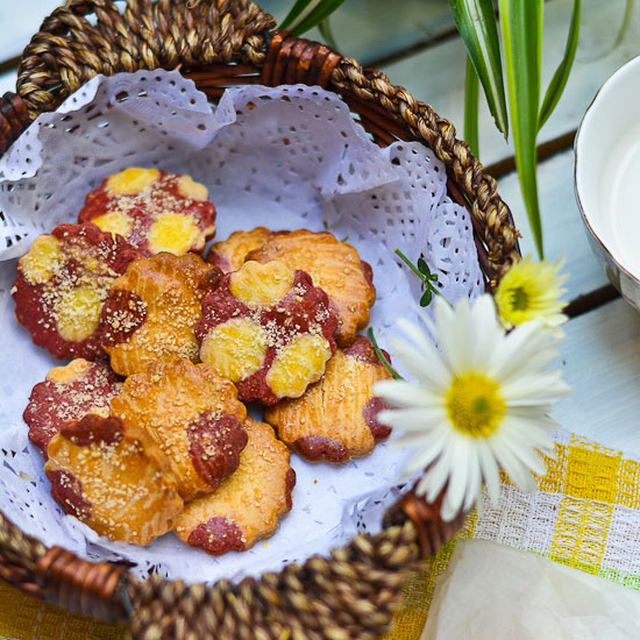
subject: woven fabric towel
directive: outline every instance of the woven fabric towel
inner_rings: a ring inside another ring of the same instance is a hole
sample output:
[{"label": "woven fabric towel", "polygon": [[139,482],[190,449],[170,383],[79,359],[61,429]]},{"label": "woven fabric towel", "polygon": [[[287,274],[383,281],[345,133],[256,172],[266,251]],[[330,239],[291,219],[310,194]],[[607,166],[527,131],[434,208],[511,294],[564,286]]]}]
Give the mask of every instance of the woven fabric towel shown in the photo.
[{"label": "woven fabric towel", "polygon": [[[559,432],[556,437],[556,460],[548,460],[548,473],[539,480],[537,493],[525,494],[519,491],[504,478],[499,504],[495,509],[484,503],[478,511],[470,514],[461,533],[435,557],[405,587],[403,606],[396,615],[394,627],[387,640],[418,640],[427,616],[436,578],[445,568],[458,539],[479,538],[538,553],[557,561],[640,591],[640,461],[637,457],[607,448],[567,432]],[[0,582],[0,636],[8,638],[47,640],[71,638],[90,638],[116,640],[124,636],[122,628],[98,624],[22,595]]]}]

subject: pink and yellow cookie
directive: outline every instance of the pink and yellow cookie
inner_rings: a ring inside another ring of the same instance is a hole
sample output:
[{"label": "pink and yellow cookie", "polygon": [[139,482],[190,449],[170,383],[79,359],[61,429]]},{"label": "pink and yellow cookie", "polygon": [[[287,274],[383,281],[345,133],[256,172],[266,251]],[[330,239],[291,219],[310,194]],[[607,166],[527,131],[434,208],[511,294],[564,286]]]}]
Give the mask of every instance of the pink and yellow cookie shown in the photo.
[{"label": "pink and yellow cookie", "polygon": [[79,420],[90,413],[105,417],[109,414],[109,402],[122,391],[122,383],[120,377],[116,375],[105,361],[92,362],[82,359],[76,359],[65,366],[51,369],[47,374],[46,379],[33,387],[23,418],[29,427],[29,439],[40,448],[46,459],[47,445],[53,436],[60,431],[62,427],[72,421]]},{"label": "pink and yellow cookie", "polygon": [[246,408],[237,398],[237,391],[231,382],[221,377],[207,364],[194,364],[187,360],[175,360],[169,363],[155,362],[144,372],[126,378],[123,392],[111,401],[111,414],[121,419],[127,429],[143,428],[169,460],[172,471],[177,480],[180,494],[186,502],[199,494],[211,492],[238,467],[240,453],[247,443],[247,436],[243,424],[246,417]]},{"label": "pink and yellow cookie", "polygon": [[380,380],[388,379],[390,375],[378,358],[369,340],[359,335],[350,347],[338,350],[328,363],[325,375],[322,380],[313,386],[300,398],[292,400],[284,400],[265,410],[265,420],[275,427],[279,438],[300,455],[310,460],[323,460],[331,462],[343,462],[354,456],[361,456],[370,453],[378,442],[390,436],[391,428],[380,423],[377,418],[378,412],[387,407],[382,399],[373,395],[373,386]]},{"label": "pink and yellow cookie", "polygon": [[104,350],[109,354],[113,370],[124,376],[144,371],[149,364],[156,361],[170,361],[176,358],[186,358],[197,362],[199,345],[194,334],[194,326],[201,317],[201,301],[205,294],[214,289],[221,275],[219,269],[206,263],[200,256],[190,253],[178,257],[165,252],[149,258],[140,258],[132,263],[123,276],[114,281],[104,307],[102,316],[104,327],[102,342]]},{"label": "pink and yellow cookie", "polygon": [[18,260],[17,278],[12,289],[12,295],[16,304],[15,313],[17,320],[28,329],[35,344],[45,348],[56,358],[82,357],[91,360],[105,356],[100,345],[102,329],[100,321],[102,307],[114,280],[124,273],[128,265],[139,255],[121,236],[101,231],[95,224],[62,224],[53,229],[52,233],[38,236],[27,253]]},{"label": "pink and yellow cookie", "polygon": [[340,346],[349,345],[355,338],[356,334],[367,326],[371,308],[375,302],[376,292],[372,278],[372,271],[369,264],[361,260],[356,249],[345,242],[338,241],[330,232],[313,232],[303,229],[286,232],[274,232],[257,248],[248,253],[245,260],[255,260],[262,263],[272,260],[280,260],[293,269],[303,270],[311,276],[314,285],[323,289],[327,294],[338,316],[338,328],[336,339]]},{"label": "pink and yellow cookie", "polygon": [[85,203],[78,216],[80,222],[92,221],[102,229],[120,234],[143,255],[148,256],[165,251],[180,256],[188,251],[202,251],[207,240],[214,236],[216,211],[214,205],[209,201],[207,188],[187,175],[177,175],[161,170],[132,167],[106,178],[99,187],[86,196]]},{"label": "pink and yellow cookie", "polygon": [[264,264],[251,261],[245,263],[240,270],[223,276],[216,290],[206,296],[202,303],[203,316],[196,326],[196,335],[201,342],[200,359],[211,365],[218,373],[234,382],[243,401],[258,401],[267,405],[273,404],[283,397],[300,397],[309,384],[318,380],[324,372],[326,363],[336,349],[334,336],[338,322],[330,307],[327,295],[321,288],[314,287],[308,274],[288,267],[282,262],[274,261]]},{"label": "pink and yellow cookie", "polygon": [[247,446],[240,455],[240,467],[213,493],[196,499],[188,504],[176,522],[175,532],[178,537],[192,546],[201,548],[213,555],[220,555],[230,551],[243,551],[253,546],[257,540],[272,535],[277,528],[280,520],[292,507],[291,495],[296,479],[295,473],[289,464],[289,453],[285,445],[278,441],[270,425],[247,418],[245,425],[248,436]]},{"label": "pink and yellow cookie", "polygon": [[175,519],[183,508],[183,502],[177,490],[175,480],[169,471],[166,459],[148,439],[144,433],[130,431],[126,433],[120,420],[113,417],[103,417],[91,414],[79,420],[65,424],[48,444],[48,459],[45,465],[45,472],[51,483],[51,494],[67,514],[73,515],[102,535],[114,540],[120,540],[143,545],[172,529]]}]

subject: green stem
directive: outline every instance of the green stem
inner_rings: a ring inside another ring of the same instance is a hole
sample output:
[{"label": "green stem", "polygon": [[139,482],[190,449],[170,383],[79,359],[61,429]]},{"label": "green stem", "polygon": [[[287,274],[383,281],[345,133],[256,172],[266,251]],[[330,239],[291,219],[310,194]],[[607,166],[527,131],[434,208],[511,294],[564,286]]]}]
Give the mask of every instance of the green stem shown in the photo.
[{"label": "green stem", "polygon": [[634,0],[627,0],[625,6],[625,11],[622,24],[619,32],[614,43],[613,48],[615,48],[620,45],[626,34],[629,28],[633,15],[633,10]]},{"label": "green stem", "polygon": [[335,51],[337,51],[338,47],[332,32],[329,21],[329,16],[323,20],[323,21],[319,23],[318,27],[322,36],[327,44]]},{"label": "green stem", "polygon": [[412,261],[397,248],[394,249],[394,253],[399,256],[406,265],[426,284],[425,277],[412,262]]},{"label": "green stem", "polygon": [[389,372],[393,379],[404,379],[400,375],[392,366],[388,359],[379,347],[372,328],[370,327],[368,330],[368,335],[373,347],[376,354],[380,361],[383,365]]},{"label": "green stem", "polygon": [[479,98],[479,79],[474,67],[469,56],[467,56],[466,66],[465,87],[464,133],[464,137],[474,156],[479,157],[479,152],[478,118]]},{"label": "green stem", "polygon": [[426,288],[430,290],[437,295],[441,295],[440,290],[434,286],[431,280],[427,274],[423,274],[418,268],[402,251],[395,247],[394,252],[400,258],[422,282]]}]

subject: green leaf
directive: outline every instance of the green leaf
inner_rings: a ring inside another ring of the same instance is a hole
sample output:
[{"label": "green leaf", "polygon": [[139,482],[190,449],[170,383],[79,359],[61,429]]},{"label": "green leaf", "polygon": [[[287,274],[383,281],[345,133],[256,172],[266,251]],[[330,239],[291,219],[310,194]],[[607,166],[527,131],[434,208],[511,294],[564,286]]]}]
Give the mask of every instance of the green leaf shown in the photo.
[{"label": "green leaf", "polygon": [[471,150],[474,156],[478,157],[479,153],[478,119],[479,95],[479,83],[477,74],[469,57],[467,56],[466,66],[465,95],[464,126],[464,138]]},{"label": "green leaf", "polygon": [[292,8],[279,26],[280,29],[289,29],[294,22],[299,20],[311,10],[315,4],[318,4],[319,0],[296,0]]},{"label": "green leaf", "polygon": [[499,0],[500,22],[504,49],[505,67],[516,163],[522,194],[539,257],[543,257],[542,234],[537,187],[536,167],[537,163],[536,142],[538,127],[538,113],[540,97],[540,79],[543,17],[543,0]]},{"label": "green leaf", "polygon": [[622,24],[615,41],[613,47],[614,49],[620,45],[626,34],[632,21],[634,4],[634,0],[626,0],[625,6],[625,10]]},{"label": "green leaf", "polygon": [[431,303],[433,296],[432,290],[429,288],[424,291],[424,292],[420,300],[420,306],[425,307],[429,305]]},{"label": "green leaf", "polygon": [[564,53],[563,57],[557,68],[547,89],[539,115],[538,130],[542,127],[549,117],[555,108],[565,88],[575,57],[579,35],[581,7],[581,0],[574,0],[572,16]]},{"label": "green leaf", "polygon": [[337,51],[338,50],[338,46],[332,32],[330,25],[329,19],[328,17],[318,24],[320,32],[326,43],[333,49]]},{"label": "green leaf", "polygon": [[417,263],[418,270],[423,274],[428,276],[429,274],[430,276],[430,270],[427,263],[426,262],[422,256],[418,258]]},{"label": "green leaf", "polygon": [[332,14],[345,0],[297,0],[292,8],[281,24],[279,28],[288,29],[293,35],[300,35],[318,25]]},{"label": "green leaf", "polygon": [[506,137],[508,133],[508,121],[499,42],[493,3],[492,0],[449,0],[455,22],[468,51],[469,56],[484,90],[488,105],[498,128]]}]

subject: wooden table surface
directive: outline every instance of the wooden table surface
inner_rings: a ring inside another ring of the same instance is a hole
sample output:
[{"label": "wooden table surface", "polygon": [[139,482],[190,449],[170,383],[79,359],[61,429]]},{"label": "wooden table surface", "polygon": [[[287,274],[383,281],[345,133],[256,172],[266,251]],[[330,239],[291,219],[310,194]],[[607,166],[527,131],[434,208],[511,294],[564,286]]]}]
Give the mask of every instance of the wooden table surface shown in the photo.
[{"label": "wooden table surface", "polygon": [[[626,0],[583,0],[581,35],[576,62],[566,90],[556,110],[539,135],[541,161],[538,173],[546,255],[550,259],[566,257],[565,269],[570,275],[567,286],[573,316],[566,326],[566,339],[561,350],[561,365],[566,380],[575,392],[557,406],[553,414],[562,427],[613,447],[640,452],[640,316],[623,301],[607,283],[606,277],[590,250],[576,204],[573,187],[573,136],[586,108],[603,81],[622,64],[640,53],[640,9],[636,2],[625,37],[619,38]],[[465,52],[452,22],[448,0],[348,0],[332,19],[333,32],[341,52],[386,72],[394,83],[403,85],[420,99],[432,104],[439,114],[462,126]],[[15,89],[16,65],[21,51],[47,14],[60,4],[60,0],[29,0],[25,2],[0,1],[0,93]],[[515,173],[512,148],[498,134],[484,104],[480,116],[480,158],[499,181],[501,195],[511,207],[522,236],[522,252],[534,252]],[[572,0],[551,0],[546,3],[543,60],[543,81],[546,86],[563,51]],[[262,6],[281,20],[292,0],[265,0]],[[315,31],[309,37],[320,38]]]}]

